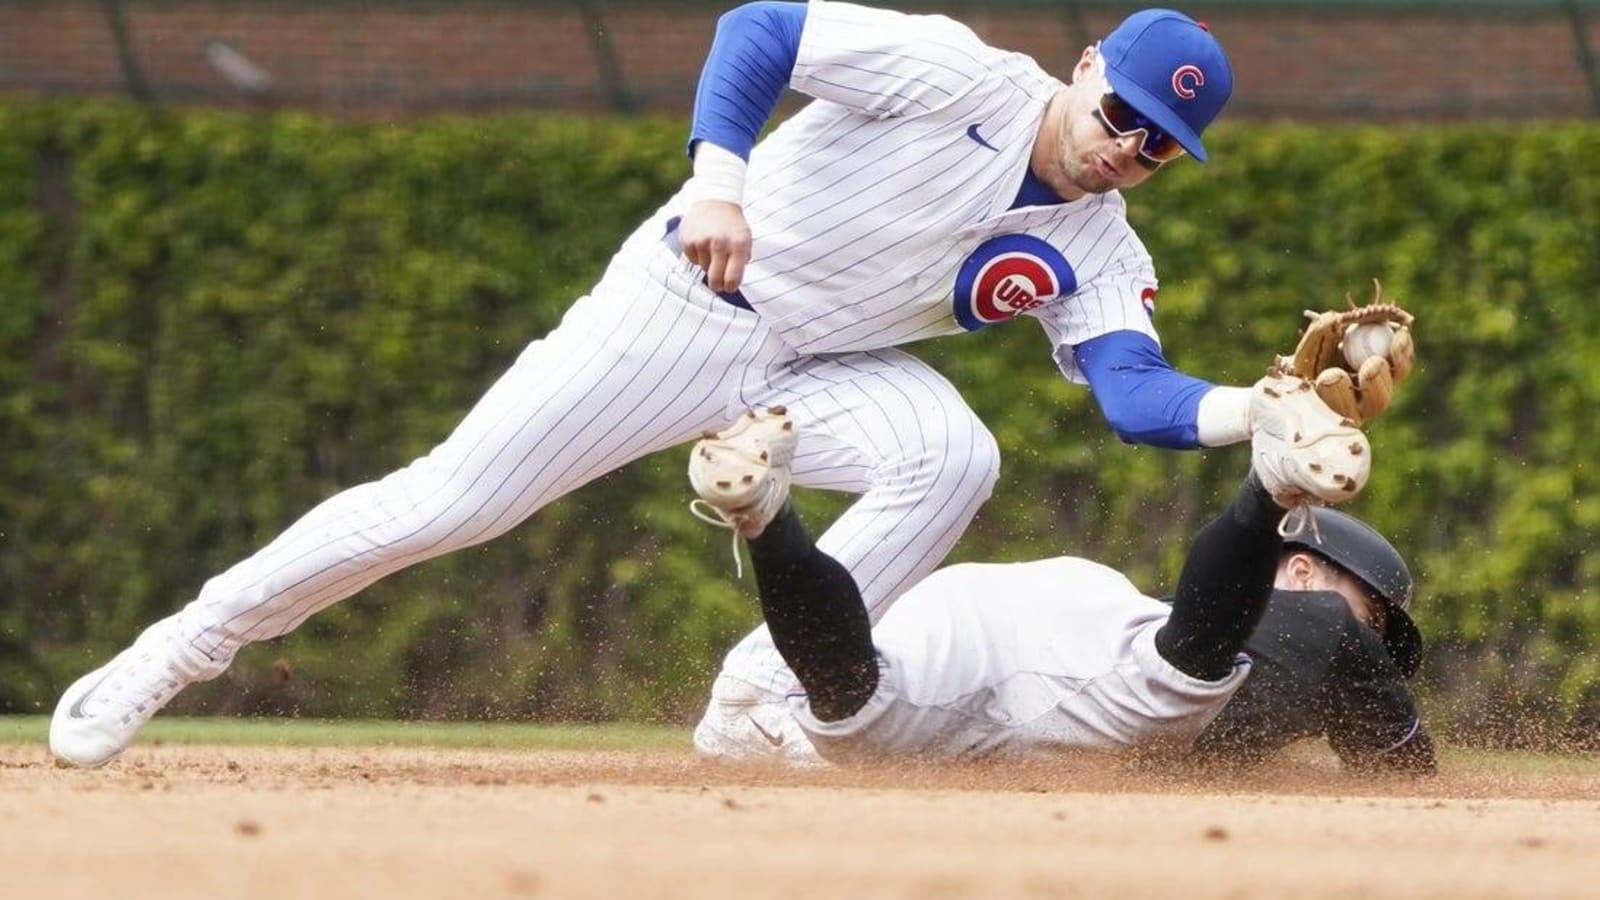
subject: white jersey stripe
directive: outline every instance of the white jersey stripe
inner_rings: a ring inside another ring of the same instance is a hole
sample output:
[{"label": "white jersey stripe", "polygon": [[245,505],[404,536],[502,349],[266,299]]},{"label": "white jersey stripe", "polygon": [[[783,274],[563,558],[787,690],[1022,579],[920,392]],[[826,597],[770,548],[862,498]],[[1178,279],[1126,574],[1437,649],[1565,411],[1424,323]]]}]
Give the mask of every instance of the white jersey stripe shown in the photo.
[{"label": "white jersey stripe", "polygon": [[[833,93],[836,97],[844,92],[851,92],[868,97],[883,96],[879,93],[856,88],[847,84],[833,82],[817,77],[810,78],[812,85],[821,85],[836,89]],[[934,108],[913,96],[904,96],[888,92],[887,96],[901,101],[908,104],[914,104],[924,110],[930,110]]]},{"label": "white jersey stripe", "polygon": [[[707,382],[726,383],[735,377],[738,367],[737,358],[751,356],[755,345],[763,336],[763,332],[752,330],[718,375],[706,379],[706,373],[711,367],[711,358],[706,358],[694,372],[690,373],[675,395],[654,415],[625,437],[622,443],[633,446],[661,446],[672,442],[674,437],[694,430],[694,423],[703,420],[702,405],[709,410],[719,407],[728,412],[726,402],[712,398],[684,409],[677,416],[648,435],[641,435],[650,425],[668,414],[670,409],[696,399],[693,386]],[[591,466],[580,473],[579,477],[584,483],[611,470],[606,458],[597,458]],[[732,327],[731,321],[717,340],[718,345],[728,338],[727,330]]]},{"label": "white jersey stripe", "polygon": [[[848,235],[837,234],[839,220],[855,210],[843,209],[843,201],[828,206],[824,211],[835,213],[834,221],[822,223],[811,237],[791,244],[784,253],[791,253],[808,244],[826,242],[819,253],[781,269],[774,269],[759,279],[751,279],[747,285],[753,289],[766,279],[780,277],[804,268],[815,266],[832,256],[835,263],[832,269],[822,269],[817,277],[828,279],[856,266],[867,256],[893,253],[901,246],[920,237],[915,234],[906,234],[892,243],[871,245],[854,256],[838,262],[841,250],[851,246]],[[969,140],[964,133],[956,132],[947,144],[925,158],[907,160],[898,168],[884,172],[843,199],[871,198],[881,193],[894,191],[894,177],[916,170],[916,185],[939,184],[942,177],[975,158],[994,153]],[[937,189],[924,192],[925,201],[906,211],[906,215],[915,216],[928,210],[947,207],[948,201]],[[944,149],[959,148],[964,144],[970,149],[937,171],[928,171],[930,159],[939,156]],[[993,173],[981,193],[993,194],[998,181],[1008,177],[1010,173]],[[791,292],[809,286],[798,282],[793,287],[766,297],[767,301],[776,301]],[[809,216],[787,223],[791,229],[813,223]],[[871,231],[867,226],[856,226],[858,231]]]},{"label": "white jersey stripe", "polygon": [[[897,169],[880,172],[872,168],[895,156],[906,157],[904,151],[924,143],[915,136],[907,136],[875,158],[862,160],[863,167],[839,174],[833,180],[817,185],[804,194],[792,194],[782,209],[769,217],[754,217],[751,224],[785,231],[800,230],[808,236],[785,247],[782,252],[787,255],[812,242],[824,243],[826,249],[833,249],[841,244],[832,230],[842,221],[854,219],[882,204],[882,197],[892,192],[892,176],[915,172],[943,151],[961,148],[963,142],[970,143],[972,151],[953,161],[938,173],[919,172],[909,186],[923,186],[935,180],[937,176],[985,151],[958,133],[948,136],[943,146],[929,153],[924,147],[912,158],[902,158]],[[849,194],[839,195],[840,185],[849,180],[857,182]],[[794,271],[797,267],[768,273],[763,278],[777,277]],[[747,286],[759,285],[760,279],[751,279]],[[805,265],[823,257],[814,255]],[[831,219],[818,221],[825,214],[831,214]],[[807,202],[821,199],[821,205]]]},{"label": "white jersey stripe", "polygon": [[[905,563],[910,562],[909,571],[920,572],[938,563],[978,507],[988,496],[992,485],[994,460],[977,446],[979,439],[993,441],[987,432],[968,429],[953,431],[948,407],[938,407],[946,432],[943,446],[947,448],[940,461],[939,472],[954,471],[956,467],[952,460],[959,461],[960,473],[954,479],[956,490],[945,492],[933,507],[931,517],[922,512],[923,523],[920,531],[897,535],[909,552],[895,560],[903,568],[891,584],[879,585],[877,580],[890,574],[886,563],[878,576],[867,573],[867,590],[883,595],[875,599],[869,610],[875,610],[892,595],[897,596],[906,586]],[[934,399],[937,393],[914,369],[910,374],[927,396],[914,400],[906,395],[907,404],[912,410],[921,409],[924,402]],[[920,557],[908,549],[918,547],[925,549]],[[881,355],[874,353],[868,355],[880,362],[886,361]],[[951,531],[951,522],[962,522],[961,526]],[[964,437],[965,446],[951,446]],[[915,419],[920,427],[923,420],[920,416]],[[934,548],[944,547],[935,556]]]},{"label": "white jersey stripe", "polygon": [[[757,153],[761,154],[763,164],[769,168],[791,172],[797,181],[810,182],[827,167],[827,160],[834,147],[849,140],[871,124],[872,120],[864,117],[842,118],[834,120],[817,129],[814,134],[798,139],[785,147],[765,142],[751,155],[754,161]],[[787,208],[778,206],[779,202],[800,202],[808,198],[784,198],[775,193],[753,194],[746,196],[744,208],[748,219],[775,223],[781,221],[775,217]],[[808,188],[815,194],[847,179],[851,173],[844,172],[825,187]],[[864,146],[869,146],[878,139],[888,136],[884,133],[870,139]],[[861,147],[856,147],[849,151],[859,155]]]},{"label": "white jersey stripe", "polygon": [[[798,263],[788,269],[772,273],[773,277],[788,274],[807,267],[819,267],[826,259],[832,267],[820,273],[824,279],[836,276],[859,266],[870,257],[886,253],[892,253],[916,239],[916,235],[905,235],[895,242],[872,247],[869,251],[846,257],[840,248],[823,248],[822,252],[812,258]],[[775,301],[809,286],[802,283],[798,283],[786,290],[770,295],[769,299]],[[941,205],[942,199],[935,193],[912,212]],[[959,164],[959,160],[931,176],[936,179],[952,170]],[[857,304],[840,304],[840,309]],[[854,230],[862,230],[860,225]]]},{"label": "white jersey stripe", "polygon": [[[757,148],[760,158],[753,154],[752,162],[777,168],[781,165],[803,166],[790,174],[796,189],[783,194],[791,202],[782,209],[797,205],[803,208],[806,201],[818,197],[828,198],[832,189],[846,179],[869,173],[876,179],[877,173],[871,171],[892,157],[903,156],[910,166],[927,157],[924,151],[908,154],[903,152],[916,146],[921,137],[913,132],[904,132],[883,121],[861,116],[844,115],[817,119],[799,118],[787,122]],[[796,140],[806,141],[805,132],[819,130],[825,133],[837,127],[839,123],[855,123],[825,145],[810,148],[808,152],[783,153],[787,146]],[[970,98],[953,108],[952,114],[958,117],[974,114],[982,108],[981,98]],[[838,166],[836,156],[828,154],[829,149],[849,157],[851,164],[848,168]],[[747,198],[746,213],[762,211],[762,207]],[[817,183],[817,175],[826,173],[834,177],[834,181]],[[951,144],[958,144],[965,132],[949,135]],[[836,145],[852,137],[860,142],[840,148]],[[897,138],[899,143],[888,145],[879,143]],[[866,156],[868,149],[879,151],[875,156]],[[770,158],[775,154],[784,154],[777,158]]]},{"label": "white jersey stripe", "polygon": [[[898,81],[915,83],[940,94],[945,98],[955,98],[971,83],[963,78],[958,83],[947,87],[934,81],[905,73],[905,62],[916,62],[936,67],[961,77],[960,71],[939,61],[902,53],[843,54],[836,52],[829,68],[835,71],[856,72],[875,77],[878,82],[893,76]],[[877,90],[831,81],[812,75],[808,79],[815,83],[828,84],[858,93],[871,95],[878,94]],[[924,109],[932,109],[935,104],[929,104],[912,97],[906,97],[886,91],[884,96],[915,102]],[[848,58],[859,58],[864,64],[869,59],[882,65],[869,65],[844,62]]]},{"label": "white jersey stripe", "polygon": [[[853,70],[887,79],[908,79],[935,86],[934,82],[914,78],[906,73],[913,68],[904,64],[910,62],[941,70],[948,75],[947,86],[937,87],[949,96],[959,93],[961,88],[971,83],[970,72],[973,66],[981,66],[985,62],[961,45],[942,41],[925,35],[914,45],[920,48],[944,50],[957,59],[949,62],[928,55],[912,53],[904,49],[862,49],[849,42],[859,37],[853,31],[844,43],[830,45],[820,38],[813,38],[808,48],[807,60],[798,62],[808,68]],[[888,60],[885,65],[857,65],[849,61]],[[813,60],[825,56],[828,62],[820,64]],[[897,37],[905,42],[906,34]]]}]

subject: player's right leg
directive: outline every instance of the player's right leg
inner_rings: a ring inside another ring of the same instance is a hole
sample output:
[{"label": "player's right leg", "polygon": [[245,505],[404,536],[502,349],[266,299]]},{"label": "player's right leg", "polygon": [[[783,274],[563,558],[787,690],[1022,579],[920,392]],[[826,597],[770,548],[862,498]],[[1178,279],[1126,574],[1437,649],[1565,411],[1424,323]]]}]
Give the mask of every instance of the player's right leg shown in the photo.
[{"label": "player's right leg", "polygon": [[383,479],[344,491],[316,507],[261,550],[210,580],[184,610],[151,626],[129,649],[68,687],[57,707],[49,739],[56,756],[75,765],[99,766],[121,752],[144,722],[187,684],[221,674],[242,646],[288,633],[315,612],[406,566],[498,536],[559,496],[648,452],[682,442],[727,420],[743,368],[770,351],[770,335],[754,314],[717,300],[665,248],[644,247],[620,253],[591,295],[577,301],[554,332],[532,344],[488,391],[449,437],[429,454]]},{"label": "player's right leg", "polygon": [[1365,485],[1370,469],[1370,447],[1364,433],[1329,409],[1304,380],[1291,376],[1271,375],[1257,382],[1252,399],[1252,470],[1228,508],[1199,531],[1191,544],[1174,596],[1172,616],[1154,637],[1158,653],[1182,673],[1206,681],[1218,681],[1230,675],[1237,656],[1267,607],[1283,545],[1282,524],[1294,522],[1291,510],[1309,502],[1339,503],[1355,497]]}]

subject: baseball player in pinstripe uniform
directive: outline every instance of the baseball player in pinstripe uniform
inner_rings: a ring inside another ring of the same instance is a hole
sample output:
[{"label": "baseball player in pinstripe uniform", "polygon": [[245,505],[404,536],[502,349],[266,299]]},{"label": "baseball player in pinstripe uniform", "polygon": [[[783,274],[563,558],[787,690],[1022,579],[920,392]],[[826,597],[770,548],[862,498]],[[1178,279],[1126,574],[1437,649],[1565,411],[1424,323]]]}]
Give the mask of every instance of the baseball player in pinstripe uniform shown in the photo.
[{"label": "baseball player in pinstripe uniform", "polygon": [[1403,680],[1414,671],[1422,640],[1407,613],[1412,583],[1403,559],[1379,534],[1345,513],[1318,507],[1284,538],[1285,511],[1305,498],[1336,504],[1356,495],[1368,475],[1371,453],[1361,432],[1327,407],[1304,380],[1274,373],[1258,383],[1253,401],[1252,470],[1228,507],[1195,535],[1170,604],[1145,596],[1118,572],[1088,560],[1066,557],[1011,564],[963,564],[940,569],[912,587],[876,626],[870,623],[850,573],[814,544],[786,498],[795,430],[781,409],[753,415],[695,446],[689,476],[702,501],[749,541],[762,613],[800,688],[787,697],[791,728],[762,723],[767,742],[754,748],[703,741],[700,749],[719,757],[782,759],[797,763],[1032,755],[1067,749],[1156,749],[1250,763],[1298,737],[1323,734],[1348,765],[1416,773],[1433,771],[1433,748]]},{"label": "baseball player in pinstripe uniform", "polygon": [[[1215,386],[1176,372],[1162,357],[1151,318],[1157,284],[1150,258],[1125,219],[1122,194],[1183,153],[1205,160],[1201,134],[1232,92],[1224,51],[1202,26],[1175,11],[1151,10],[1133,15],[1077,61],[1065,83],[1022,55],[995,50],[953,20],[815,1],[747,3],[722,17],[702,76],[689,143],[694,177],[625,241],[590,294],[577,300],[556,330],[533,342],[436,449],[383,479],[343,491],[319,505],[257,552],[209,580],[183,610],[149,627],[128,649],[66,689],[51,725],[51,749],[64,761],[92,767],[110,760],[183,686],[221,673],[242,646],[286,634],[316,612],[403,567],[501,535],[552,500],[636,458],[724,426],[745,409],[783,403],[805,431],[792,462],[796,483],[862,494],[822,538],[821,545],[853,574],[872,618],[938,564],[992,489],[1000,456],[994,440],[946,379],[894,345],[933,336],[979,330],[1024,314],[1041,324],[1063,375],[1089,384],[1112,427],[1128,441],[1177,448],[1236,443],[1248,434],[1248,390]],[[788,690],[764,631],[735,647],[714,704],[763,702]],[[755,144],[785,85],[816,99]]]}]

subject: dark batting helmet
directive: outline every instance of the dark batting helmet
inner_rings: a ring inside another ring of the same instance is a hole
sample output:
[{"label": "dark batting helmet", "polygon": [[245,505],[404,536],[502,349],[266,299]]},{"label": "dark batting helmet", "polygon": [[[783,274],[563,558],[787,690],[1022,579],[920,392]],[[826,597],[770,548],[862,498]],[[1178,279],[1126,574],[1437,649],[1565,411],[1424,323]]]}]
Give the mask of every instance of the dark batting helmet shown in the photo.
[{"label": "dark batting helmet", "polygon": [[1420,664],[1423,639],[1409,613],[1414,587],[1413,578],[1402,556],[1378,531],[1351,515],[1331,508],[1316,507],[1313,511],[1317,528],[1307,527],[1285,540],[1285,547],[1302,548],[1325,558],[1356,577],[1383,600],[1387,609],[1387,625],[1382,639],[1401,674],[1410,679]]}]

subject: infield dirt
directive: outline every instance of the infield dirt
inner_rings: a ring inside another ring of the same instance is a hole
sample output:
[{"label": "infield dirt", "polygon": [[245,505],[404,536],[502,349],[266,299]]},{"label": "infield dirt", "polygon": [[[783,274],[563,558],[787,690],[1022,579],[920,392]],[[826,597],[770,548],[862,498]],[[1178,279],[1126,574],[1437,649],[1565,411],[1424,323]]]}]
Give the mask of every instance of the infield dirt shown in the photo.
[{"label": "infield dirt", "polygon": [[1300,758],[1226,785],[1200,773],[1092,757],[1039,765],[798,772],[710,766],[685,753],[468,751],[407,748],[137,747],[112,766],[95,772],[56,768],[41,745],[0,745],[0,895],[9,898],[288,898],[705,897],[1366,898],[1594,897],[1600,890],[1600,778],[1587,774],[1488,771],[1457,765],[1426,781],[1372,780],[1341,773],[1316,758]]}]

